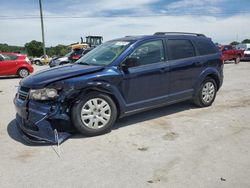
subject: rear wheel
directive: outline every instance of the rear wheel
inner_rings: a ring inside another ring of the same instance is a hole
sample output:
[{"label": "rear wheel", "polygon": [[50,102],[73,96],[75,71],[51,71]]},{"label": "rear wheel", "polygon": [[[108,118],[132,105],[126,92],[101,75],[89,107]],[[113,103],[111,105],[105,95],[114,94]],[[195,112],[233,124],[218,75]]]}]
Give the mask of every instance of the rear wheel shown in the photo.
[{"label": "rear wheel", "polygon": [[195,97],[194,98],[194,103],[199,106],[201,107],[205,107],[209,106],[214,102],[216,95],[217,90],[217,86],[215,80],[211,78],[208,78],[204,80],[204,81],[201,85]]},{"label": "rear wheel", "polygon": [[74,126],[83,134],[89,136],[94,136],[102,134],[108,132],[111,128],[115,121],[117,116],[117,109],[115,104],[111,98],[108,95],[100,93],[92,92],[88,94],[80,101],[81,102],[75,104],[72,109],[71,115]]},{"label": "rear wheel", "polygon": [[235,59],[235,64],[239,64],[240,62],[240,56],[237,56]]},{"label": "rear wheel", "polygon": [[41,62],[39,60],[35,60],[35,64],[37,65],[41,65]]},{"label": "rear wheel", "polygon": [[23,68],[22,68],[18,70],[18,73],[19,77],[24,78],[28,76],[29,75],[29,71],[27,69]]}]

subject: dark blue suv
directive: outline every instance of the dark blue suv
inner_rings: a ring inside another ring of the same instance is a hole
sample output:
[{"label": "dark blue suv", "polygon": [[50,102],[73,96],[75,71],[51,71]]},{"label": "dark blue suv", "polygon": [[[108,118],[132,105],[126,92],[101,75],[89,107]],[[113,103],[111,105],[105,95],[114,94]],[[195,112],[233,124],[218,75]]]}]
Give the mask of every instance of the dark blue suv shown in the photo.
[{"label": "dark blue suv", "polygon": [[73,126],[80,132],[85,135],[92,136],[102,134],[110,130],[116,119],[122,117],[145,110],[186,100],[192,99],[194,103],[201,107],[206,107],[211,105],[216,97],[216,93],[221,86],[223,81],[223,63],[220,52],[211,40],[202,34],[188,33],[174,33],[158,32],[153,35],[143,36],[130,36],[109,41],[94,49],[80,59],[74,65],[67,65],[45,70],[29,76],[21,81],[19,89],[14,100],[17,112],[16,117],[17,124],[24,138],[29,141],[38,142],[60,143],[71,134],[68,134]]}]

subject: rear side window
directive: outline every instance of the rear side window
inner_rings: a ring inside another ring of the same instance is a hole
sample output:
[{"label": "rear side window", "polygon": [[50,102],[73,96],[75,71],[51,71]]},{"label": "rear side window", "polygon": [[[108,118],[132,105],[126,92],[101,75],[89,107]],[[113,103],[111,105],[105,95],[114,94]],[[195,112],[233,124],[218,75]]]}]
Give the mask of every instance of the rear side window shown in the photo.
[{"label": "rear side window", "polygon": [[5,60],[15,60],[19,58],[15,55],[9,54],[1,54],[4,56]]},{"label": "rear side window", "polygon": [[229,50],[233,50],[233,47],[231,46],[224,46],[224,50],[226,51]]},{"label": "rear side window", "polygon": [[192,41],[186,40],[176,40],[171,39],[167,41],[168,48],[170,59],[173,60],[187,58],[195,56],[195,51],[193,46],[191,42]]},{"label": "rear side window", "polygon": [[218,51],[216,47],[211,40],[195,40],[194,42],[198,51],[199,55],[205,55],[217,53]]},{"label": "rear side window", "polygon": [[4,59],[2,55],[0,53],[0,61],[4,61]]}]

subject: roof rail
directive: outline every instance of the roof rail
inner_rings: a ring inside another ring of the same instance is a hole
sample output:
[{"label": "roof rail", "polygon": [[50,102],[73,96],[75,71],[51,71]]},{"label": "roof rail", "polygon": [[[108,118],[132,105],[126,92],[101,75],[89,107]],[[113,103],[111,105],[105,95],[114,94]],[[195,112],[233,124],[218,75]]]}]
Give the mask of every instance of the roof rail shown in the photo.
[{"label": "roof rail", "polygon": [[182,32],[157,32],[153,34],[156,35],[190,35],[197,36],[201,36],[205,37],[205,35],[203,34],[196,33]]}]

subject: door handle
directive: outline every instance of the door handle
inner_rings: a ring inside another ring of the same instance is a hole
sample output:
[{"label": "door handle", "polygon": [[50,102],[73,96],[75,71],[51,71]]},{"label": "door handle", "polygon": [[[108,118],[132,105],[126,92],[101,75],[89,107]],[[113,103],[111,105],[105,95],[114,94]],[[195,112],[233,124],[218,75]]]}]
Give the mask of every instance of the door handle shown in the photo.
[{"label": "door handle", "polygon": [[196,62],[194,63],[197,67],[198,66],[202,65],[202,62]]}]

